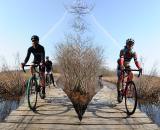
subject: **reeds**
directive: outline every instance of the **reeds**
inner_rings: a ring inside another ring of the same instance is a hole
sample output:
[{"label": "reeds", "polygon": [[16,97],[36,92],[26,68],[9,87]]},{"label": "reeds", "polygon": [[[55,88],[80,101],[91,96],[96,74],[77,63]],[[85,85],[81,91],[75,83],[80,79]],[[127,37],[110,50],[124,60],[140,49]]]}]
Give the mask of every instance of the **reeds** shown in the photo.
[{"label": "reeds", "polygon": [[8,71],[4,71],[0,73],[0,98],[4,100],[19,100],[22,95],[24,94],[25,90],[25,84],[23,76],[21,72],[17,71],[12,71],[6,70]]}]

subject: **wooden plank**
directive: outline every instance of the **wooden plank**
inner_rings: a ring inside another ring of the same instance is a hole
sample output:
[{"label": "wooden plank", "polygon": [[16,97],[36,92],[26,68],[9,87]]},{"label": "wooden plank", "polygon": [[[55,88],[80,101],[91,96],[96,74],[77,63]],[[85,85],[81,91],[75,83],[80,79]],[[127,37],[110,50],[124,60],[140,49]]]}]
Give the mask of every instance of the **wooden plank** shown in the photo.
[{"label": "wooden plank", "polygon": [[51,129],[60,130],[64,129],[65,130],[86,130],[90,129],[95,130],[99,129],[102,130],[107,130],[105,129],[113,130],[117,129],[119,130],[123,129],[124,130],[136,129],[144,130],[148,129],[149,130],[159,129],[157,125],[153,124],[146,114],[141,112],[140,110],[136,110],[135,114],[129,117],[126,115],[124,102],[120,104],[117,104],[115,95],[116,93],[114,89],[109,89],[108,87],[104,87],[92,100],[87,109],[81,122],[78,120],[77,115],[69,99],[67,98],[65,93],[59,88],[55,88],[47,89],[47,95],[48,97],[44,100],[38,99],[38,105],[37,112],[30,111],[26,100],[22,106],[21,106],[16,110],[11,112],[9,116],[5,120],[5,121],[0,123],[0,129],[9,130],[15,130],[13,129],[20,130],[42,130],[42,129],[46,130]]}]

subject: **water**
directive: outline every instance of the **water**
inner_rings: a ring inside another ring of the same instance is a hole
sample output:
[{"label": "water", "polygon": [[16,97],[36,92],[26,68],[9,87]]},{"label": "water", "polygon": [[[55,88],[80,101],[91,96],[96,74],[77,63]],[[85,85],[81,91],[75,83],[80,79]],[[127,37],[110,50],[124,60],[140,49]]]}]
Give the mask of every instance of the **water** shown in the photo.
[{"label": "water", "polygon": [[160,126],[160,103],[159,105],[147,104],[148,103],[144,104],[140,104],[139,102],[138,106],[141,111],[144,112],[151,118],[153,122],[159,126]]},{"label": "water", "polygon": [[17,109],[20,103],[20,101],[10,100],[6,101],[0,101],[0,121],[4,120],[6,116],[7,117],[11,111]]}]

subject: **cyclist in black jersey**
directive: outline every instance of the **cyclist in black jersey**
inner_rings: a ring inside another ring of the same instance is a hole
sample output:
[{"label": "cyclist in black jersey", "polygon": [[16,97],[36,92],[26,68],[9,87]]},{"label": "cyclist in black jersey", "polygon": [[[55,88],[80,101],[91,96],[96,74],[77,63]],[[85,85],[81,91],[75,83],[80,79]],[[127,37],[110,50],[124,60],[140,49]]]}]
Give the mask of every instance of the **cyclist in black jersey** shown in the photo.
[{"label": "cyclist in black jersey", "polygon": [[[21,63],[21,67],[22,67],[27,63],[29,59],[31,54],[33,54],[34,57],[33,64],[37,64],[41,66],[39,68],[40,74],[40,75],[42,78],[43,79],[39,82],[41,82],[41,86],[43,87],[42,94],[43,94],[43,98],[45,98],[45,50],[43,46],[39,44],[39,37],[37,35],[33,35],[31,38],[32,44],[32,46],[28,48],[27,56],[26,57],[23,63]],[[30,70],[33,75],[34,71],[34,70],[32,66],[31,66]]]},{"label": "cyclist in black jersey", "polygon": [[52,67],[52,62],[53,61],[49,60],[49,56],[46,56],[45,66],[46,68],[46,74],[49,74],[50,77],[54,86],[55,86],[54,82],[54,78],[52,72],[53,68]]}]

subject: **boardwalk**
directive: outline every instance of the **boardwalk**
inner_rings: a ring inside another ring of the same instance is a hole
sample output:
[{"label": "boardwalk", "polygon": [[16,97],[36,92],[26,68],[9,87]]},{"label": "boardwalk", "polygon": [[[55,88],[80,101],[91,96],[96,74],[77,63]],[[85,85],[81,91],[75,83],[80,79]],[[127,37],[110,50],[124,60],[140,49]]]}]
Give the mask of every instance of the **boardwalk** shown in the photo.
[{"label": "boardwalk", "polygon": [[116,99],[116,90],[111,84],[107,83],[97,94],[92,100],[87,109],[85,113],[82,121],[80,122],[74,109],[70,101],[64,92],[59,88],[47,89],[47,96],[45,100],[38,99],[38,105],[37,112],[30,111],[28,107],[26,102],[16,110],[11,112],[11,113],[5,120],[5,121],[0,123],[0,130],[44,130],[42,129],[58,130],[112,130],[116,129],[121,130],[131,130],[135,129],[140,130],[152,130],[156,129],[158,130],[158,126],[153,123],[146,115],[138,110],[136,112],[133,116],[129,117],[126,116],[124,103],[117,104]]}]

